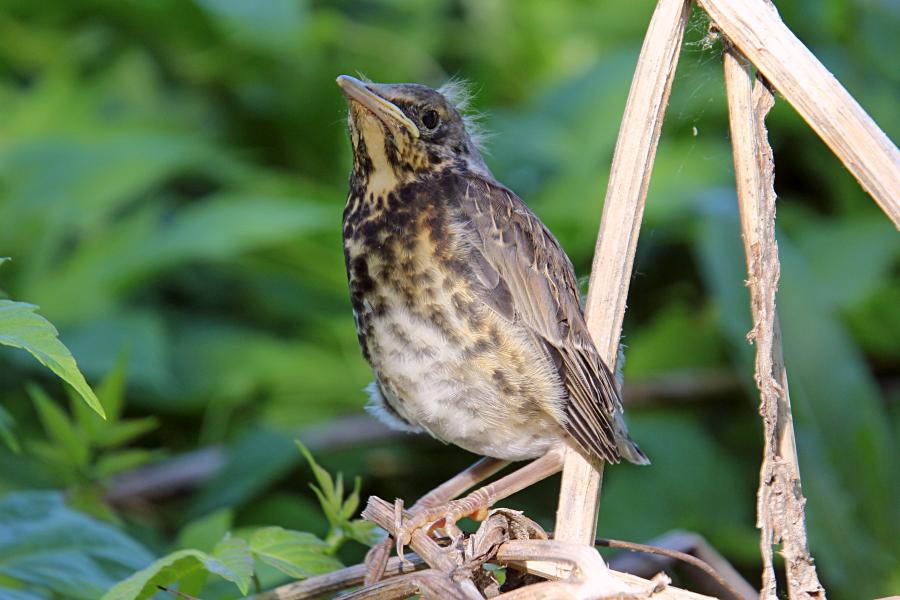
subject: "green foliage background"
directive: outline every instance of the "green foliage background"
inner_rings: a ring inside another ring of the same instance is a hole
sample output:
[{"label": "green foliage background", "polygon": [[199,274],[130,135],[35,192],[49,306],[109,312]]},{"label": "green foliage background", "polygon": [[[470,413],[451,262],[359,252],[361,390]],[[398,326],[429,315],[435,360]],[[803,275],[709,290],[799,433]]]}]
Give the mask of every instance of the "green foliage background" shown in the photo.
[{"label": "green foliage background", "polygon": [[[0,0],[0,256],[13,258],[0,269],[0,287],[11,298],[32,303],[54,324],[91,383],[106,382],[98,394],[112,420],[105,426],[77,401],[64,413],[66,391],[22,351],[0,349],[0,490],[37,496],[6,496],[7,508],[52,521],[58,536],[95,522],[94,537],[130,553],[116,562],[93,561],[91,543],[73,544],[62,562],[83,566],[78,590],[26,576],[12,559],[37,531],[21,527],[0,540],[0,586],[14,598],[91,597],[171,549],[188,523],[226,511],[234,527],[283,526],[326,536],[329,528],[305,482],[313,478],[291,440],[296,431],[361,413],[369,372],[358,352],[345,286],[339,228],[350,158],[336,74],[361,72],[377,81],[415,81],[437,85],[453,74],[471,80],[491,138],[487,160],[499,179],[517,191],[558,235],[582,276],[587,274],[619,120],[652,1],[311,0]],[[714,373],[735,376],[736,388],[689,402],[654,402],[629,410],[633,433],[653,460],[653,467],[609,469],[599,521],[602,535],[642,541],[676,527],[702,533],[756,584],[759,570],[754,515],[760,449],[744,266],[737,219],[718,42],[707,37],[707,21],[695,13],[682,54],[651,186],[625,325],[626,388],[676,375],[691,383]],[[779,300],[813,552],[832,598],[872,597],[900,589],[898,470],[900,343],[900,243],[890,223],[785,102],[780,101],[768,120],[776,161],[782,279]],[[900,133],[897,5],[887,0],[781,0],[781,15],[895,141]],[[402,438],[317,453],[324,466],[363,478],[362,492],[412,499],[473,459],[427,439]],[[111,506],[103,500],[117,473],[217,443],[226,447],[226,470],[199,488],[158,502]],[[552,527],[555,479],[510,501]],[[203,598],[234,597],[237,590],[209,584]],[[362,546],[339,551],[345,563],[361,558]],[[67,506],[40,491],[64,489]]]}]

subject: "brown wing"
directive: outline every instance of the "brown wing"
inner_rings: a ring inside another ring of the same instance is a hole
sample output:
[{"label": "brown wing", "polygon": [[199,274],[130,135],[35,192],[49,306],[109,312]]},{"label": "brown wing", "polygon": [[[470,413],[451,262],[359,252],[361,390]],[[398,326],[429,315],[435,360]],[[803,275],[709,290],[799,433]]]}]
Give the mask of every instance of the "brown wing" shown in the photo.
[{"label": "brown wing", "polygon": [[[473,247],[473,268],[486,289],[484,300],[507,318],[526,325],[545,346],[549,357],[554,361],[570,397],[566,409],[568,420],[564,425],[569,434],[590,453],[609,462],[619,462],[622,443],[630,443],[621,415],[622,407],[614,377],[599,355],[590,338],[582,315],[574,271],[570,261],[552,234],[517,196],[497,184],[478,178],[469,178],[461,205]],[[631,458],[626,448],[626,458]]]}]

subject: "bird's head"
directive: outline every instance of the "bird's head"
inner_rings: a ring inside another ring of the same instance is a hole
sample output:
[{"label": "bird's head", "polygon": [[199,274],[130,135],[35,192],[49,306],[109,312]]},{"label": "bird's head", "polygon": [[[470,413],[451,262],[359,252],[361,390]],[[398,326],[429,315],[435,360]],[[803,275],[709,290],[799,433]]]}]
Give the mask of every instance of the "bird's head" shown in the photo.
[{"label": "bird's head", "polygon": [[445,168],[467,169],[474,172],[490,174],[479,152],[472,126],[461,113],[461,99],[458,86],[452,85],[436,90],[417,84],[380,84],[361,81],[351,76],[341,75],[336,79],[349,103],[348,120],[354,156],[354,176],[365,177],[369,190],[389,189],[400,183],[411,180]]}]

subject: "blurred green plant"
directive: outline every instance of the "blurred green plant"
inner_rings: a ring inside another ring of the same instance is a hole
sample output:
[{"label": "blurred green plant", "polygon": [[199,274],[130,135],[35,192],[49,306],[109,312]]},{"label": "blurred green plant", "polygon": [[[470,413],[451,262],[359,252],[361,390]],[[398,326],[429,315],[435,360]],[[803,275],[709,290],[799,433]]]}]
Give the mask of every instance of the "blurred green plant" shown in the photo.
[{"label": "blurred green plant", "polygon": [[92,515],[115,522],[119,519],[103,500],[110,480],[116,475],[143,465],[162,455],[165,451],[126,447],[132,442],[157,428],[160,420],[154,416],[130,419],[122,419],[127,361],[123,355],[116,368],[97,386],[97,394],[107,412],[106,420],[101,420],[74,397],[70,403],[71,416],[56,404],[39,385],[28,385],[28,392],[33,401],[47,438],[26,440],[27,453],[36,457],[52,476],[54,486],[68,490],[72,507]]},{"label": "blurred green plant", "polygon": [[[344,495],[342,475],[332,476],[317,463],[305,447],[296,442],[314,472],[318,486],[311,484],[330,527],[328,536],[323,540],[310,533],[285,529],[277,526],[239,530],[233,534],[228,530],[231,525],[231,512],[223,510],[187,525],[178,538],[181,544],[194,544],[199,547],[177,550],[161,558],[114,586],[103,596],[103,600],[144,600],[155,595],[160,587],[177,586],[178,591],[187,594],[198,594],[203,590],[208,574],[214,574],[236,585],[242,595],[247,595],[253,582],[258,593],[262,586],[257,566],[258,561],[293,579],[301,579],[330,572],[344,565],[334,556],[346,541],[354,540],[367,545],[375,544],[383,535],[372,523],[352,518],[359,503],[360,479],[356,480],[353,490]],[[220,540],[209,550],[204,550],[215,540]]]},{"label": "blurred green plant", "polygon": [[18,491],[0,497],[0,570],[0,596],[20,600],[32,600],[51,597],[79,600],[96,600],[113,584],[149,563],[153,558],[146,549],[115,527],[69,508],[60,493],[48,491]]}]

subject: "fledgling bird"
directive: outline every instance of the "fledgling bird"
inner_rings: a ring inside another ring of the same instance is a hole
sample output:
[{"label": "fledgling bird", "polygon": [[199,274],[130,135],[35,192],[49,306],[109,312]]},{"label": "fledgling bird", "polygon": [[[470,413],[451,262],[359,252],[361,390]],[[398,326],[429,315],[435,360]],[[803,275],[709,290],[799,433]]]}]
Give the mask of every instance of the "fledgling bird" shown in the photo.
[{"label": "fledgling bird", "polygon": [[428,434],[477,454],[507,461],[533,459],[570,445],[587,455],[615,463],[623,459],[642,465],[649,461],[627,433],[617,381],[594,347],[583,318],[573,266],[554,236],[518,197],[494,178],[481,156],[459,108],[456,86],[435,90],[419,84],[377,84],[342,75],[337,80],[348,101],[353,160],[349,194],[343,217],[343,243],[353,311],[362,352],[376,375],[370,387],[370,410],[392,427]]}]

